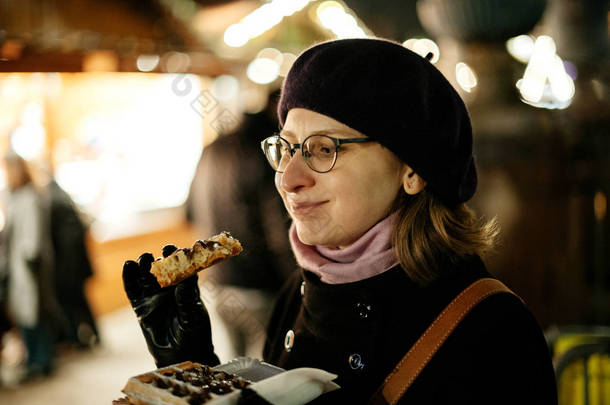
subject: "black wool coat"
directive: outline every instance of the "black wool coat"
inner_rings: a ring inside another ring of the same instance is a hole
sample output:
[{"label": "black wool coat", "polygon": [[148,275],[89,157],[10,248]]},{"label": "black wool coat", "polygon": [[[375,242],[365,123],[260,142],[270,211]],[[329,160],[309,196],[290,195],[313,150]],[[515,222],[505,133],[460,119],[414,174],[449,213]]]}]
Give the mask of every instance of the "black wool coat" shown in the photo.
[{"label": "black wool coat", "polygon": [[[399,266],[366,280],[340,285],[323,284],[312,272],[298,270],[284,286],[270,322],[263,356],[266,361],[284,368],[315,367],[337,374],[336,382],[343,388],[319,397],[315,404],[365,404],[404,355],[444,308],[466,287],[480,278],[491,277],[479,257],[472,257],[432,284],[424,287],[416,285]],[[557,404],[554,372],[545,339],[535,318],[519,299],[511,294],[502,293],[486,298],[466,316],[403,396],[399,404]],[[294,339],[286,338],[288,331],[294,332]]]}]

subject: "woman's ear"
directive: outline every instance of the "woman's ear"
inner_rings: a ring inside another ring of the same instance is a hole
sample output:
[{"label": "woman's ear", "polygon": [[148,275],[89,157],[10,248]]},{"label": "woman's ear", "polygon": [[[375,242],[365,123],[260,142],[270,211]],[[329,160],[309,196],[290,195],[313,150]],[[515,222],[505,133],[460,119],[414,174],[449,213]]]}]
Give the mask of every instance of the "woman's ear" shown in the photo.
[{"label": "woman's ear", "polygon": [[406,193],[410,195],[413,195],[417,194],[425,188],[426,183],[418,174],[414,172],[412,168],[405,164],[405,170],[403,176],[403,187]]}]

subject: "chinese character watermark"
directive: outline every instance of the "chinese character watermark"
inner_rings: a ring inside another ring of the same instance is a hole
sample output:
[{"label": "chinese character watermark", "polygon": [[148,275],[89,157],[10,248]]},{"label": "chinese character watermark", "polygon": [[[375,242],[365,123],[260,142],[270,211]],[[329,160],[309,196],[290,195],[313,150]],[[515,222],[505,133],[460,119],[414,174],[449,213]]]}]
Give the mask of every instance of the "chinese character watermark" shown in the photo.
[{"label": "chinese character watermark", "polygon": [[[190,104],[191,108],[203,119],[210,117],[210,126],[218,133],[224,133],[235,127],[238,121],[237,117],[227,108],[222,106],[209,89],[204,89],[191,99]],[[186,74],[178,74],[172,82],[171,87],[173,93],[180,97],[191,97],[195,87],[192,82],[190,77]]]}]

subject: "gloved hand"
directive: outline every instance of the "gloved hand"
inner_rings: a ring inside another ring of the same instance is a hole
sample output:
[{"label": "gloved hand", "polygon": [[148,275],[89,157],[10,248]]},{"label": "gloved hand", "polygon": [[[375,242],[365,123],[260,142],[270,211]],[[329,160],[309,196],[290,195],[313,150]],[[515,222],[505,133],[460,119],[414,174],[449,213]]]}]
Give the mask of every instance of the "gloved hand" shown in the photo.
[{"label": "gloved hand", "polygon": [[[145,253],[136,261],[126,261],[123,268],[123,280],[124,288],[137,317],[147,343],[148,348],[154,359],[158,368],[188,360],[212,366],[220,362],[215,354],[211,338],[211,329],[209,317],[201,298],[196,274],[174,286],[161,288],[154,277],[149,271],[154,258],[151,253]],[[168,245],[163,248],[163,256],[167,257],[177,249],[174,245]]]}]

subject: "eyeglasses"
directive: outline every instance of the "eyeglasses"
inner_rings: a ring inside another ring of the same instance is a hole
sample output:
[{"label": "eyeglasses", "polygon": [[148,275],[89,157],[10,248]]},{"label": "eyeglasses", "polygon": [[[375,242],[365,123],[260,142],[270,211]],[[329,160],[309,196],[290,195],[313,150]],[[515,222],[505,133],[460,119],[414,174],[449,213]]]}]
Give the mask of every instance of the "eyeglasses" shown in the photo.
[{"label": "eyeglasses", "polygon": [[325,135],[318,134],[310,135],[300,144],[290,144],[288,141],[277,134],[267,138],[261,142],[261,147],[269,163],[276,172],[283,173],[291,158],[296,153],[296,149],[300,149],[303,157],[309,168],[319,173],[325,173],[330,171],[335,165],[337,158],[337,152],[342,144],[351,143],[373,142],[368,138],[361,138],[339,139]]}]

